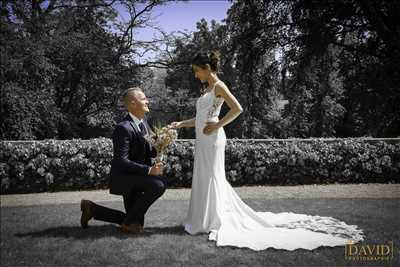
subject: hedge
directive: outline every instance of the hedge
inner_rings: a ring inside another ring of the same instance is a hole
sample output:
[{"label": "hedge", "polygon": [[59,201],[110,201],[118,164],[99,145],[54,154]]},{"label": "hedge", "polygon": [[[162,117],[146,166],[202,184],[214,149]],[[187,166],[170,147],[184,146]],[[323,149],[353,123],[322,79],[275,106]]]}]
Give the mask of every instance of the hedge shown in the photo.
[{"label": "hedge", "polygon": [[[382,140],[366,140],[362,138],[348,138],[346,139],[274,139],[264,140],[228,139],[225,156],[225,167],[227,180],[234,186],[249,185],[281,185],[347,183],[400,183],[400,138],[394,139],[390,142]],[[0,164],[1,194],[70,190],[97,189],[108,189],[108,176],[112,154],[112,140],[105,138],[98,138],[89,140],[80,140],[4,141],[0,142]],[[178,140],[167,153],[167,163],[164,169],[164,173],[170,181],[169,187],[190,187],[192,178],[194,143],[194,139]]]}]

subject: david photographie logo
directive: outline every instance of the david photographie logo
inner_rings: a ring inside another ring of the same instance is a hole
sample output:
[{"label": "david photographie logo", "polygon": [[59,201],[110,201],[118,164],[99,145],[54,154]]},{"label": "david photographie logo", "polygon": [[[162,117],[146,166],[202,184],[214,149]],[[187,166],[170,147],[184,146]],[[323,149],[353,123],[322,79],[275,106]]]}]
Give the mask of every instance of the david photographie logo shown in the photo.
[{"label": "david photographie logo", "polygon": [[388,241],[385,245],[384,243],[376,244],[361,244],[350,241],[345,245],[345,259],[353,261],[389,261],[393,259],[394,255],[394,245],[393,241]]}]

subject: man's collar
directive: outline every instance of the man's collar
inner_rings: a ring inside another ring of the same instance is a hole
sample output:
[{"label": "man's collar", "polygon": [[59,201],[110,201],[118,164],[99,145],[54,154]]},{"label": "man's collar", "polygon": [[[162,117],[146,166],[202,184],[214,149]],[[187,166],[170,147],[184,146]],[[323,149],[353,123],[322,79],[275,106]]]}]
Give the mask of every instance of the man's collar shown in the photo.
[{"label": "man's collar", "polygon": [[140,119],[136,117],[136,116],[129,112],[128,113],[135,123],[137,125],[139,125],[140,122],[143,122],[143,119]]}]

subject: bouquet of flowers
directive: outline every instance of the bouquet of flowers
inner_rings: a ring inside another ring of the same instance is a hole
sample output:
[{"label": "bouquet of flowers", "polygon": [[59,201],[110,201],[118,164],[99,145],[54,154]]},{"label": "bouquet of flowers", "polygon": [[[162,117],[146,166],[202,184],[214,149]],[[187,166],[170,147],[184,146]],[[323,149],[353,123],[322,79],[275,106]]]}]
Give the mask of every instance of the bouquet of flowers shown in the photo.
[{"label": "bouquet of flowers", "polygon": [[144,138],[157,150],[156,162],[162,162],[164,155],[167,150],[168,147],[173,143],[174,143],[177,138],[177,134],[178,135],[176,130],[169,127],[155,127],[153,131],[148,135]]}]

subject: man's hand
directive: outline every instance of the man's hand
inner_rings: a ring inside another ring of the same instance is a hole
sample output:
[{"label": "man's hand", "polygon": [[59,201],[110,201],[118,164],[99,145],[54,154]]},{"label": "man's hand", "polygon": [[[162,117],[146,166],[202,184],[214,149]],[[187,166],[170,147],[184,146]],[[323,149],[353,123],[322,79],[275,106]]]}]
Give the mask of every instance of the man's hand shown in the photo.
[{"label": "man's hand", "polygon": [[163,164],[160,162],[155,164],[151,167],[149,175],[158,176],[162,175],[163,169]]}]

